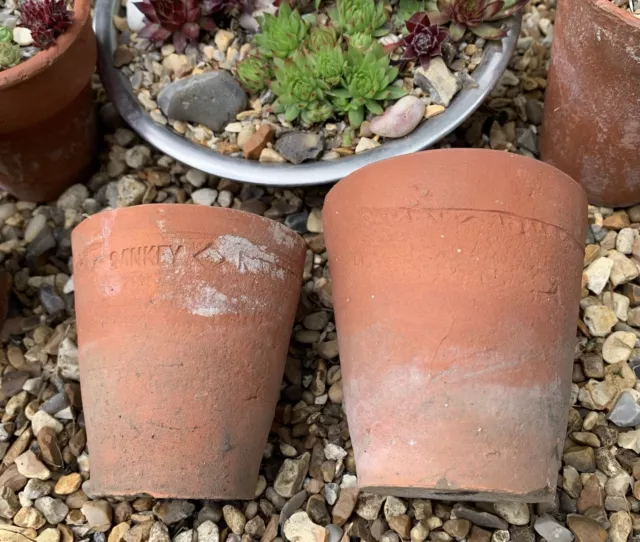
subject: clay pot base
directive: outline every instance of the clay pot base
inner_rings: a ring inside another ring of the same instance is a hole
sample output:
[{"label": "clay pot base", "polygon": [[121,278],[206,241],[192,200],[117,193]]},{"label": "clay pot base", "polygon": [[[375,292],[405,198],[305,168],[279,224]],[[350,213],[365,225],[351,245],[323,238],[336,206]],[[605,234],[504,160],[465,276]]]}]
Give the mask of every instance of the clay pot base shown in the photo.
[{"label": "clay pot base", "polygon": [[430,488],[411,487],[374,486],[358,485],[360,491],[404,498],[417,499],[435,499],[457,501],[468,501],[491,502],[505,501],[510,502],[543,503],[549,502],[553,500],[555,493],[554,489],[546,488],[524,495],[515,494],[504,492],[485,491],[446,490]]}]

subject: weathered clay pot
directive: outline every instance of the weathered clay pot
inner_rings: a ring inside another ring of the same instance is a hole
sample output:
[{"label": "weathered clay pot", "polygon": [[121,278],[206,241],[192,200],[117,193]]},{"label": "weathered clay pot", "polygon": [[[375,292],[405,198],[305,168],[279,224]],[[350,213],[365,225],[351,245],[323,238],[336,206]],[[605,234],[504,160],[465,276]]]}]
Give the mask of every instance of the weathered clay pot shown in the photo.
[{"label": "weathered clay pot", "polygon": [[54,199],[70,184],[85,181],[91,171],[97,148],[97,127],[91,88],[91,78],[96,64],[97,50],[91,25],[90,0],[75,0],[72,26],[57,41],[55,45],[15,67],[0,72],[0,186],[22,200],[41,201]]},{"label": "weathered clay pot", "polygon": [[304,241],[285,226],[258,216],[234,210],[186,205],[147,205],[104,212],[83,221],[72,234],[81,380],[91,461],[91,491],[101,495],[129,495],[144,492],[156,497],[219,499],[253,499],[262,454],[276,405],[297,304],[306,248]]},{"label": "weathered clay pot", "polygon": [[543,159],[567,173],[583,185],[591,203],[610,207],[634,205],[640,202],[640,122],[638,114],[640,99],[640,19],[617,7],[610,0],[559,0],[545,100],[544,120],[540,146]]},{"label": "weathered clay pot", "polygon": [[337,184],[328,194],[323,212],[344,385],[345,402],[360,484],[363,490],[406,496],[457,499],[546,501],[554,495],[568,410],[575,331],[580,293],[587,205],[582,188],[566,175],[543,163],[517,155],[495,151],[458,149],[430,151],[391,159],[365,167]]}]

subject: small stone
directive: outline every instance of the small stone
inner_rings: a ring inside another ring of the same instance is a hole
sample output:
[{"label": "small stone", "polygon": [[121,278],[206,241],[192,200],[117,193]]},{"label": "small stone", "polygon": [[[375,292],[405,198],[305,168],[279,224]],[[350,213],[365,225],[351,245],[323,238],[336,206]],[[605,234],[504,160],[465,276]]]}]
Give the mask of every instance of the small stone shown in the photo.
[{"label": "small stone", "polygon": [[124,175],[116,184],[115,200],[112,202],[114,207],[127,207],[140,204],[146,191],[146,185],[140,181],[133,175]]},{"label": "small stone", "polygon": [[640,394],[634,390],[632,391],[624,391],[619,397],[609,415],[609,420],[620,427],[632,427],[640,424],[640,406],[638,403],[638,399],[640,399]]},{"label": "small stone", "polygon": [[398,498],[392,496],[388,496],[386,500],[384,506],[384,513],[385,519],[389,520],[389,518],[402,515],[406,513],[407,509],[406,505],[403,501]]},{"label": "small stone", "polygon": [[458,81],[446,65],[442,57],[434,57],[426,70],[421,67],[417,68],[414,73],[414,84],[428,94],[432,102],[447,107],[460,88]]},{"label": "small stone", "polygon": [[56,484],[54,489],[54,493],[61,495],[69,495],[79,490],[82,484],[83,480],[80,474],[76,473],[72,473],[61,477]]},{"label": "small stone", "polygon": [[164,86],[158,97],[158,104],[165,115],[171,119],[200,123],[215,131],[220,131],[225,125],[234,120],[237,114],[246,109],[247,105],[247,95],[236,80],[227,72],[222,70],[195,75],[176,81]]},{"label": "small stone", "polygon": [[47,464],[53,467],[61,467],[63,463],[61,451],[57,439],[55,431],[49,427],[43,427],[39,432],[37,439],[38,444],[43,461]]},{"label": "small stone", "polygon": [[279,524],[279,519],[277,515],[272,515],[262,536],[259,542],[271,542],[275,539],[278,534]]},{"label": "small stone", "polygon": [[288,161],[294,164],[300,164],[308,160],[317,160],[324,149],[324,139],[321,134],[298,132],[291,132],[281,136],[276,142],[275,147],[276,151]]},{"label": "small stone", "polygon": [[35,478],[41,480],[48,480],[51,476],[51,472],[37,457],[33,451],[29,450],[14,459],[19,473],[28,478]]},{"label": "small stone", "polygon": [[619,511],[610,515],[609,520],[611,524],[609,531],[609,538],[610,542],[626,542],[632,531],[632,521],[628,511]]},{"label": "small stone", "polygon": [[301,511],[295,513],[285,522],[283,530],[286,537],[289,542],[325,542],[326,534],[325,528],[312,522],[306,512]]},{"label": "small stone", "polygon": [[48,496],[44,496],[35,500],[35,508],[39,510],[44,516],[48,523],[55,525],[62,522],[68,513],[69,511],[68,507],[61,501]]},{"label": "small stone", "polygon": [[567,528],[563,526],[552,517],[550,516],[541,516],[534,522],[534,530],[548,542],[571,542],[574,538],[573,534]]},{"label": "small stone", "polygon": [[301,490],[304,480],[309,470],[310,454],[306,453],[297,459],[285,459],[279,471],[273,486],[276,492],[283,497],[290,498]]},{"label": "small stone", "polygon": [[328,504],[333,506],[338,500],[340,492],[340,488],[337,484],[333,483],[328,483],[324,485],[323,491],[325,499]]},{"label": "small stone", "polygon": [[59,542],[61,537],[59,530],[54,528],[47,528],[38,535],[35,540],[37,542]]},{"label": "small stone", "polygon": [[427,537],[429,533],[429,529],[421,522],[419,522],[410,530],[410,538],[411,542],[423,542]]},{"label": "small stone", "polygon": [[632,254],[633,250],[633,246],[635,238],[635,233],[633,229],[629,228],[622,228],[618,233],[616,240],[616,250],[622,253],[627,255]]},{"label": "small stone", "polygon": [[310,519],[315,523],[322,526],[325,526],[332,522],[324,500],[322,496],[317,494],[310,496],[307,502],[306,511]]},{"label": "small stone", "polygon": [[635,333],[623,331],[616,331],[607,337],[602,347],[602,356],[607,363],[615,363],[628,360],[635,345],[637,339]]},{"label": "small stone", "polygon": [[593,449],[590,447],[575,447],[564,452],[563,459],[565,464],[573,467],[580,472],[594,472],[596,467],[595,455]]},{"label": "small stone", "polygon": [[186,180],[194,187],[199,188],[207,182],[208,174],[198,169],[190,168],[187,172],[185,176]]},{"label": "small stone", "polygon": [[[67,397],[65,393],[57,393],[45,401],[40,407],[40,409],[48,414],[52,415],[57,413],[64,409],[69,405]],[[48,425],[52,427],[55,432],[56,427],[54,425],[48,424],[43,423],[43,425]],[[33,419],[32,422],[33,425]],[[35,435],[35,429],[34,432]]]},{"label": "small stone", "polygon": [[640,273],[637,266],[634,261],[622,254],[611,251],[608,256],[613,262],[613,264],[610,275],[610,281],[614,287],[630,282],[639,276]]},{"label": "small stone", "polygon": [[607,531],[603,528],[594,520],[580,515],[572,514],[567,515],[567,525],[575,536],[577,542],[607,542]]},{"label": "small stone", "polygon": [[46,522],[44,516],[36,509],[32,507],[26,507],[20,509],[13,519],[14,524],[24,528],[40,529]]},{"label": "small stone", "polygon": [[30,479],[27,483],[23,490],[24,497],[31,500],[37,499],[40,497],[49,495],[51,492],[51,485],[43,481],[36,479]]},{"label": "small stone", "polygon": [[323,231],[322,210],[318,208],[315,208],[309,213],[306,226],[308,231],[314,233],[322,233]]},{"label": "small stone", "polygon": [[367,137],[361,137],[358,142],[355,149],[355,153],[357,154],[380,147],[380,143],[378,141],[371,139]]},{"label": "small stone", "polygon": [[388,522],[390,527],[403,539],[407,539],[410,537],[411,525],[411,518],[406,514],[395,516],[389,517]]},{"label": "small stone", "polygon": [[508,529],[508,525],[506,521],[494,515],[487,512],[481,512],[474,509],[469,506],[462,504],[457,504],[452,508],[452,513],[456,518],[467,519],[476,525],[494,529]]},{"label": "small stone", "polygon": [[579,497],[582,490],[582,482],[580,476],[578,472],[574,467],[567,465],[563,466],[563,488],[567,494],[571,497],[576,499]]},{"label": "small stone", "polygon": [[46,225],[46,216],[43,214],[35,214],[31,219],[25,229],[24,236],[24,240],[28,243],[34,240]]},{"label": "small stone", "polygon": [[606,257],[601,257],[588,266],[584,273],[587,278],[587,288],[597,295],[601,294],[608,281],[614,264],[613,260]]},{"label": "small stone", "polygon": [[425,111],[424,118],[429,119],[439,115],[443,113],[447,109],[443,105],[437,104],[430,104],[426,106]]},{"label": "small stone", "polygon": [[425,107],[424,102],[415,96],[409,95],[403,97],[389,107],[383,114],[372,119],[370,123],[370,129],[373,133],[383,137],[396,138],[404,137],[413,131],[423,118]]},{"label": "small stone", "polygon": [[510,502],[499,502],[494,505],[496,513],[510,524],[520,526],[528,524],[530,519],[529,507],[526,503]]},{"label": "small stone", "polygon": [[[355,488],[348,487],[342,489],[332,512],[333,523],[341,527],[344,525],[351,516],[358,500],[358,490]],[[378,511],[381,509],[378,506]]]},{"label": "small stone", "polygon": [[167,526],[160,521],[158,521],[153,523],[149,532],[149,537],[148,542],[170,542],[170,538]]},{"label": "small stone", "polygon": [[130,525],[126,522],[122,522],[115,526],[113,528],[109,534],[107,542],[123,542],[125,536],[130,529]]},{"label": "small stone", "polygon": [[265,163],[285,163],[286,161],[282,156],[273,149],[269,148],[264,148],[260,154],[259,161]]},{"label": "small stone", "polygon": [[257,160],[261,158],[262,152],[266,149],[267,145],[273,141],[275,134],[275,129],[269,124],[262,124],[243,146],[243,153],[246,159]]},{"label": "small stone", "polygon": [[498,530],[493,533],[491,538],[491,542],[509,542],[510,538],[510,534],[508,530]]},{"label": "small stone", "polygon": [[0,517],[7,519],[12,519],[21,508],[20,503],[18,498],[12,490],[6,486],[2,486],[0,489]]},{"label": "small stone", "polygon": [[625,472],[615,476],[608,479],[605,485],[605,490],[606,494],[610,496],[614,496],[625,497],[631,486],[633,480],[631,476]]},{"label": "small stone", "polygon": [[225,505],[223,508],[223,516],[225,521],[233,533],[239,535],[243,534],[246,523],[246,519],[244,515],[240,510],[235,507],[231,505]]},{"label": "small stone", "polygon": [[153,512],[158,519],[162,521],[166,525],[172,525],[192,515],[195,509],[195,505],[187,501],[179,500],[169,500],[167,501],[158,502],[153,508]]},{"label": "small stone", "polygon": [[490,542],[491,538],[491,532],[485,530],[479,527],[473,526],[469,537],[467,542]]},{"label": "small stone", "polygon": [[16,26],[13,30],[13,41],[22,47],[26,47],[32,45],[34,42],[31,32],[28,28],[20,27]]},{"label": "small stone", "polygon": [[88,501],[82,506],[81,510],[91,528],[96,532],[106,532],[111,527],[112,515],[111,505],[107,501],[97,500],[95,501]]},{"label": "small stone", "polygon": [[576,504],[578,512],[582,513],[591,508],[602,508],[604,501],[604,491],[596,475],[591,477],[587,479],[583,486],[583,488]]},{"label": "small stone", "polygon": [[201,189],[194,191],[191,195],[193,202],[198,205],[209,206],[213,205],[215,202],[218,194],[216,190],[208,188],[201,188]]},{"label": "small stone", "polygon": [[[333,524],[330,524],[325,527],[327,533],[327,537],[328,537],[326,542],[340,542],[343,536],[343,529]],[[261,542],[265,542],[262,539]]]},{"label": "small stone", "polygon": [[60,377],[78,382],[80,378],[79,371],[78,350],[76,345],[67,337],[62,340],[59,346],[57,356],[57,367]]},{"label": "small stone", "polygon": [[456,539],[460,540],[466,538],[471,528],[471,521],[464,519],[450,519],[443,523],[443,530]]},{"label": "small stone", "polygon": [[137,145],[125,151],[125,161],[128,166],[133,169],[140,169],[145,166],[150,164],[152,161],[152,156],[151,149],[144,145]]},{"label": "small stone", "polygon": [[[303,490],[296,494],[291,498],[283,505],[281,510],[279,519],[279,523],[282,524],[295,512],[301,508],[308,495],[307,491]],[[276,496],[280,497],[279,496],[276,492]]]},{"label": "small stone", "polygon": [[215,32],[214,41],[218,49],[225,53],[232,43],[235,36],[232,32],[225,30],[221,29]]},{"label": "small stone", "polygon": [[630,225],[629,217],[625,211],[618,211],[614,212],[605,218],[603,222],[603,227],[612,229],[617,230],[627,227]]},{"label": "small stone", "polygon": [[594,336],[599,337],[605,337],[611,330],[618,321],[616,315],[612,309],[603,305],[591,305],[584,310],[584,321],[587,325],[590,333]]},{"label": "small stone", "polygon": [[[376,519],[383,504],[386,497],[381,495],[366,493],[361,493],[357,503],[356,514],[366,520],[372,521]],[[344,488],[341,493],[341,497],[344,490]]]},{"label": "small stone", "polygon": [[33,434],[37,437],[41,429],[45,427],[48,427],[58,434],[62,431],[63,425],[49,414],[43,410],[39,410],[33,417],[31,421]]}]

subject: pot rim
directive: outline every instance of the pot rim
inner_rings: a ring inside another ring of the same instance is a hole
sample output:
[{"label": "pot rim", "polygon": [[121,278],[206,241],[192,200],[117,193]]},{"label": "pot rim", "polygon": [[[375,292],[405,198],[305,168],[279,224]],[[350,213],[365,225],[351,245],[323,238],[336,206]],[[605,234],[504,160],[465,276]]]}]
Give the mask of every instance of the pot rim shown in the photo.
[{"label": "pot rim", "polygon": [[486,45],[483,60],[473,73],[479,87],[470,89],[462,89],[443,113],[424,123],[407,136],[390,141],[375,149],[330,161],[306,162],[298,165],[265,163],[222,155],[213,150],[190,141],[177,134],[168,126],[162,126],[153,121],[136,97],[126,76],[113,66],[113,55],[118,43],[113,17],[120,5],[116,0],[100,0],[95,6],[94,27],[99,49],[98,62],[99,72],[108,94],[116,109],[134,131],[149,143],[164,153],[192,167],[220,177],[262,185],[283,186],[309,186],[335,182],[367,164],[394,156],[416,152],[431,146],[450,133],[467,119],[480,105],[499,80],[507,66],[518,40],[522,17],[522,10],[504,22],[508,29],[508,35],[500,41]]},{"label": "pot rim", "polygon": [[86,229],[92,226],[96,221],[91,219],[98,217],[104,218],[108,215],[116,219],[119,214],[125,214],[134,213],[140,211],[144,212],[153,210],[158,212],[170,214],[174,211],[183,211],[186,207],[191,211],[198,209],[195,213],[202,212],[214,213],[224,215],[237,216],[246,221],[252,222],[256,222],[266,228],[276,224],[286,232],[293,234],[296,241],[306,251],[307,245],[302,236],[281,222],[252,213],[236,209],[199,205],[195,204],[175,203],[168,204],[164,203],[156,204],[143,204],[126,207],[105,209],[86,218],[73,229],[72,235],[75,236],[81,234]]},{"label": "pot rim", "polygon": [[619,7],[609,0],[588,0],[595,8],[600,10],[613,19],[618,21],[621,23],[626,24],[633,28],[640,30],[640,18],[636,17],[626,10]]},{"label": "pot rim", "polygon": [[72,25],[56,40],[54,45],[49,48],[39,52],[31,58],[13,67],[6,70],[0,71],[0,92],[4,89],[9,88],[35,76],[52,66],[58,59],[62,55],[69,49],[81,33],[90,15],[90,0],[74,0]]}]

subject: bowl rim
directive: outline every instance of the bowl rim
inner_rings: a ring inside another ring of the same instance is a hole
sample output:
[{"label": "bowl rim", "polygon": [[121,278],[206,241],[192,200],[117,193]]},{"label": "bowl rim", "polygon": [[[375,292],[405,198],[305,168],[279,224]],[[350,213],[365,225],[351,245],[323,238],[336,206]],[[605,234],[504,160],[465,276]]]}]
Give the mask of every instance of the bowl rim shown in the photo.
[{"label": "bowl rim", "polygon": [[138,101],[126,76],[113,65],[113,55],[117,46],[117,30],[113,23],[113,18],[121,4],[118,0],[102,0],[95,3],[94,28],[98,43],[98,69],[107,92],[117,111],[138,135],[162,152],[189,166],[219,177],[262,185],[281,186],[308,186],[325,184],[337,181],[363,166],[388,158],[420,151],[432,145],[450,133],[461,124],[476,110],[498,81],[507,67],[517,43],[522,17],[521,11],[503,22],[508,30],[508,35],[499,42],[487,42],[482,61],[472,74],[478,87],[460,90],[444,112],[424,123],[407,136],[386,142],[378,148],[334,160],[306,162],[298,165],[266,163],[222,155],[211,149],[192,142],[173,132],[171,128],[156,123]]}]

